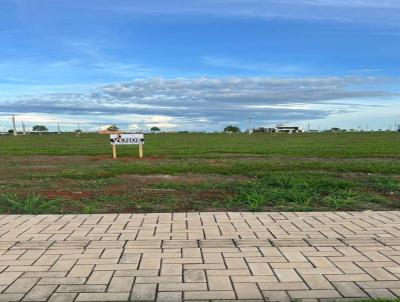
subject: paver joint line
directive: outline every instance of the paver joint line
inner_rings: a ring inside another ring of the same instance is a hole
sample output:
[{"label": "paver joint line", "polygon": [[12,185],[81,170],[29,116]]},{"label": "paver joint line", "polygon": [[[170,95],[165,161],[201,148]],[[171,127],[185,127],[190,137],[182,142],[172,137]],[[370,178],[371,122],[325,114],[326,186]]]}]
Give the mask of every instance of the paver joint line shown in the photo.
[{"label": "paver joint line", "polygon": [[206,301],[217,300],[258,301],[289,301],[293,299],[347,299],[387,297],[400,297],[400,212],[366,212],[261,213],[233,213],[227,212],[126,214],[60,215],[0,215],[0,301]]}]

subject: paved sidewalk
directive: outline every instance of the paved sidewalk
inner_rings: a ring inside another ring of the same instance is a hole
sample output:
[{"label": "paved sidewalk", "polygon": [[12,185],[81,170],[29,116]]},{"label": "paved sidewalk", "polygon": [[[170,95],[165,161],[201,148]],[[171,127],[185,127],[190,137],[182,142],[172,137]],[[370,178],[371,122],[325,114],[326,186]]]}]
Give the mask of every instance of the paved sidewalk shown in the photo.
[{"label": "paved sidewalk", "polygon": [[254,213],[222,213],[211,213],[74,215],[0,216],[0,301],[139,301],[226,300],[289,301],[293,299],[312,301],[327,299],[382,297],[400,297],[400,212]]}]

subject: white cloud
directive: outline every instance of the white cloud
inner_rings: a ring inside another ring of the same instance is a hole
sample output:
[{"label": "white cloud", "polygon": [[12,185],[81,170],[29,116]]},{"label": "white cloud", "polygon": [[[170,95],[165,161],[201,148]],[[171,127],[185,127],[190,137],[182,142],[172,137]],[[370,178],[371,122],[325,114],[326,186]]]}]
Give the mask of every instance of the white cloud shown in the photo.
[{"label": "white cloud", "polygon": [[172,130],[178,127],[178,119],[170,116],[156,115],[151,115],[149,116],[142,116],[140,121],[140,118],[138,122],[139,123],[136,123],[128,125],[128,129],[131,130],[141,130],[145,129],[148,130],[153,127],[157,127],[163,130]]},{"label": "white cloud", "polygon": [[324,22],[329,21],[352,23],[367,23],[399,26],[398,20],[400,16],[400,4],[398,0],[383,0],[379,1],[375,0],[194,0],[190,1],[184,0],[172,0],[166,1],[162,0],[148,1],[144,1],[137,5],[137,3],[116,0],[112,2],[104,0],[98,0],[95,7],[89,3],[81,2],[78,6],[91,10],[97,10],[117,12],[123,15],[175,15],[180,16],[195,15],[204,15],[211,16],[241,18],[286,19],[316,20]]}]

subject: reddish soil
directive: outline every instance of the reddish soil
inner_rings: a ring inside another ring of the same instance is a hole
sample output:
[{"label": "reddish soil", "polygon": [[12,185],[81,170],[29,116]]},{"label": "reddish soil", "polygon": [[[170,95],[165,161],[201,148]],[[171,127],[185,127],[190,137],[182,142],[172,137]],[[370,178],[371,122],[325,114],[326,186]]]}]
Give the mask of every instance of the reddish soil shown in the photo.
[{"label": "reddish soil", "polygon": [[166,159],[167,158],[161,157],[151,156],[145,157],[141,159],[137,157],[118,157],[115,159],[108,155],[100,155],[96,156],[92,156],[88,157],[89,160],[94,161],[102,161],[106,160],[124,162],[146,161],[154,161]]},{"label": "reddish soil", "polygon": [[53,191],[41,191],[37,192],[41,195],[49,199],[62,198],[68,199],[71,200],[80,200],[84,198],[89,198],[95,195],[94,194],[93,192],[84,192],[76,191],[78,192],[68,191],[62,191],[57,190]]},{"label": "reddish soil", "polygon": [[111,195],[116,193],[120,193],[127,190],[128,188],[128,186],[124,184],[117,184],[113,185],[110,185],[103,189],[103,192],[108,195]]},{"label": "reddish soil", "polygon": [[210,164],[215,164],[219,165],[227,163],[222,160],[207,160],[206,162]]},{"label": "reddish soil", "polygon": [[195,184],[203,182],[207,182],[211,181],[216,182],[233,181],[231,182],[242,181],[246,181],[252,178],[245,176],[234,176],[230,175],[229,177],[218,175],[205,175],[193,174],[189,173],[182,175],[167,175],[163,174],[141,175],[122,175],[118,177],[127,181],[132,182],[132,181],[137,182],[151,184],[157,183],[163,181],[167,181],[180,183],[191,184]]},{"label": "reddish soil", "polygon": [[199,198],[201,199],[205,199],[205,200],[209,199],[213,199],[217,197],[222,197],[226,195],[226,192],[221,190],[210,190],[206,191],[202,191],[198,193]]}]

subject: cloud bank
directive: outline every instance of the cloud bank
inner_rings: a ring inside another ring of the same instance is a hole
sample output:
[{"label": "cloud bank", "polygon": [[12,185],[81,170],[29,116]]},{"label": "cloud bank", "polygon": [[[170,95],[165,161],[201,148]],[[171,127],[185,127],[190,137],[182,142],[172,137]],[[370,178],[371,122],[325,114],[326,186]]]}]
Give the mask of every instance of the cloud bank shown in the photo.
[{"label": "cloud bank", "polygon": [[251,116],[260,125],[282,122],[294,122],[323,119],[335,114],[356,111],[363,107],[379,106],[380,99],[394,97],[396,93],[384,90],[382,85],[388,83],[389,79],[370,77],[285,78],[241,77],[221,78],[200,77],[196,78],[157,78],[139,79],[131,81],[100,86],[87,93],[58,93],[16,98],[10,100],[0,99],[0,115],[19,114],[26,115],[35,114],[36,118],[47,116],[69,116],[71,123],[75,120],[86,121],[92,128],[115,122],[125,128],[140,129],[156,126],[165,129],[182,129],[217,130],[229,123],[242,124]]}]

